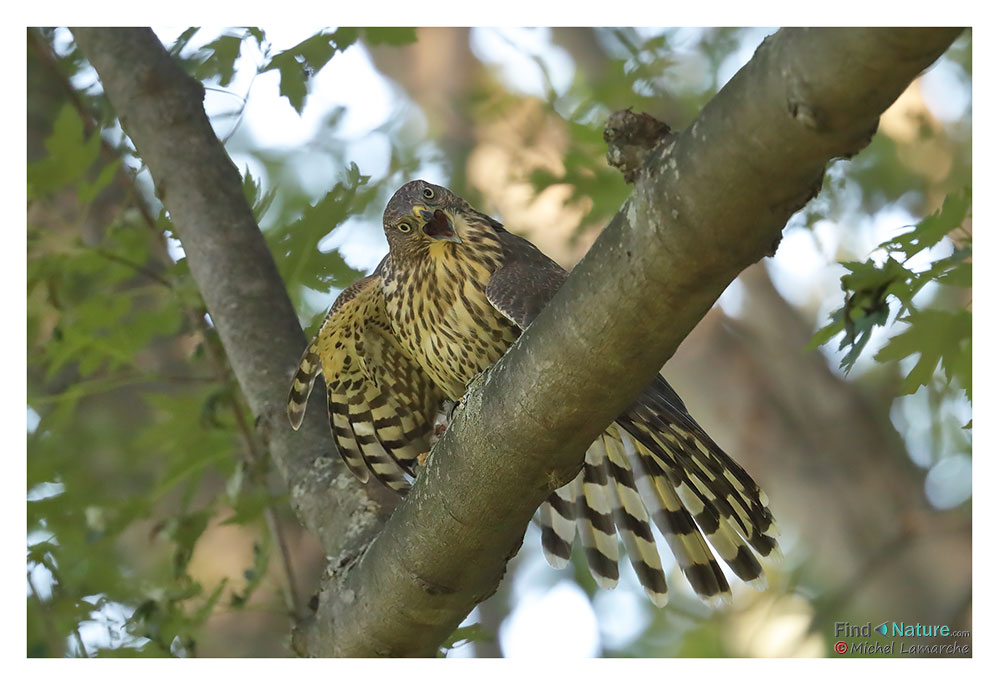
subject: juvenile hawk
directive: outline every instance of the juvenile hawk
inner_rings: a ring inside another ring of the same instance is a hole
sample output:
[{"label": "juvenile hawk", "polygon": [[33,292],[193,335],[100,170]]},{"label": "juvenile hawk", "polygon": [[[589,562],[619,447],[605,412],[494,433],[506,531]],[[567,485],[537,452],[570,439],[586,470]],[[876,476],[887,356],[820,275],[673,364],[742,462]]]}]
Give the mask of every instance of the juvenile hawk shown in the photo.
[{"label": "juvenile hawk", "polygon": [[[390,251],[371,276],[360,279],[340,294],[303,356],[290,392],[288,412],[292,427],[299,428],[316,375],[324,373],[332,433],[347,467],[364,482],[372,475],[401,494],[409,489],[418,456],[428,450],[436,413],[443,400],[461,398],[469,380],[496,362],[550,300],[569,274],[526,240],[506,231],[503,226],[445,188],[415,180],[401,187],[388,202],[383,222]],[[731,591],[708,542],[739,578],[761,588],[767,583],[755,553],[763,557],[776,553],[775,528],[766,498],[754,481],[697,425],[674,390],[658,375],[635,402],[587,449],[583,469],[573,481],[555,491],[539,510],[544,553],[552,567],[565,567],[577,530],[592,574],[602,588],[614,588],[618,579],[618,536],[622,541],[643,588],[658,607],[667,602],[666,580],[648,518],[659,528],[688,581],[700,596],[725,599]]]}]

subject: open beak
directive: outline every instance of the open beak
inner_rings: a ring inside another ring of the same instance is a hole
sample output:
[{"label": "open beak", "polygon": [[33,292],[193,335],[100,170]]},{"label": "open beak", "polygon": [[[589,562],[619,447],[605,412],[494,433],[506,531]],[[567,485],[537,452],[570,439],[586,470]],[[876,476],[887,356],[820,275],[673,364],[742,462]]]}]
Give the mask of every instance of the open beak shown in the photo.
[{"label": "open beak", "polygon": [[434,240],[461,243],[461,239],[457,235],[454,229],[454,225],[451,219],[446,213],[439,209],[432,211],[421,207],[416,209],[416,213],[424,223],[422,229],[425,235]]}]

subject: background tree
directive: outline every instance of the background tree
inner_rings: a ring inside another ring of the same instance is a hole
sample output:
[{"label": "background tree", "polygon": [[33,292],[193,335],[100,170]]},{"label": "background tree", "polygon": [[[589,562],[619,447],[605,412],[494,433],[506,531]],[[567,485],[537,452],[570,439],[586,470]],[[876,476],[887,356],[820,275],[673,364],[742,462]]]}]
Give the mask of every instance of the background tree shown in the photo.
[{"label": "background tree", "polygon": [[[850,162],[831,166],[821,195],[793,218],[781,249],[793,256],[750,269],[701,323],[666,372],[698,417],[763,483],[783,524],[789,560],[773,572],[771,592],[739,595],[732,610],[712,613],[681,591],[663,613],[635,601],[628,588],[598,593],[583,570],[574,580],[537,565],[537,541],[529,539],[498,595],[477,610],[481,630],[463,632],[478,653],[517,650],[522,615],[549,601],[600,617],[601,635],[577,635],[572,643],[610,654],[818,654],[830,648],[832,620],[872,621],[876,614],[970,627],[970,218],[970,120],[966,107],[936,113],[921,93],[934,81],[923,78],[885,114],[871,146]],[[280,654],[290,617],[301,617],[323,563],[317,544],[294,523],[266,452],[283,472],[318,462],[274,454],[232,378],[233,346],[223,349],[141,164],[69,33],[29,31],[29,653]],[[545,32],[325,30],[293,46],[275,47],[264,30],[242,29],[207,37],[192,29],[166,41],[175,57],[236,110],[225,113],[209,98],[215,130],[243,170],[244,186],[292,299],[313,326],[336,289],[352,281],[377,253],[379,213],[392,189],[417,174],[445,183],[572,266],[630,191],[618,172],[603,164],[602,124],[611,111],[630,105],[684,129],[762,36],[749,31],[650,31],[567,29]],[[365,54],[391,79],[394,115],[362,136],[351,128],[352,106],[319,115],[308,110],[330,68]],[[252,106],[275,71],[283,100],[320,126],[302,148],[272,149],[248,133]],[[838,299],[844,305],[826,335],[844,329],[850,381],[804,346]],[[786,265],[811,258],[801,242],[816,241],[821,257],[852,261],[839,293],[839,269],[825,269],[826,279],[789,279]],[[964,34],[943,58],[944,82],[960,95],[970,90],[970,34]],[[347,481],[343,490],[380,513],[361,522],[377,529],[387,512],[385,494]],[[319,521],[327,492],[291,492],[305,523]],[[516,79],[493,67],[507,48],[522,62]],[[310,526],[328,554],[340,531]],[[624,612],[641,631],[616,629],[611,618]],[[245,100],[231,96],[239,79],[255,84]],[[540,88],[530,95],[526,68],[533,63]],[[440,64],[461,64],[440,79]]]}]

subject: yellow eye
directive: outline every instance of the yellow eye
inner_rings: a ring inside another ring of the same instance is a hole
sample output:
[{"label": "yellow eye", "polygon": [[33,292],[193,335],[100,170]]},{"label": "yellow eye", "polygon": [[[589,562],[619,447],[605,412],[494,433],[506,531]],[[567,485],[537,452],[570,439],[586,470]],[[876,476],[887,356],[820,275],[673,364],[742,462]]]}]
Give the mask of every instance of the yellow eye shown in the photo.
[{"label": "yellow eye", "polygon": [[428,187],[424,188],[423,193],[424,197],[428,199],[433,199],[435,194],[432,188]]},{"label": "yellow eye", "polygon": [[412,230],[412,226],[408,223],[403,222],[399,224],[398,229],[403,233],[408,233]]}]

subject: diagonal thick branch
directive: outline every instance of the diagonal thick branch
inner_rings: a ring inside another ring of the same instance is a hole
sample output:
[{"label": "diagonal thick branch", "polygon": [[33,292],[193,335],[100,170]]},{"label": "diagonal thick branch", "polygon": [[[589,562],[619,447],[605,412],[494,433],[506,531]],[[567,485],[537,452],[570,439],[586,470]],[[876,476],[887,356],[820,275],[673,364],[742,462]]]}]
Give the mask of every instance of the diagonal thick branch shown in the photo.
[{"label": "diagonal thick branch", "polygon": [[[364,546],[380,526],[376,501],[334,469],[316,476],[315,462],[328,466],[333,447],[315,411],[298,438],[280,421],[286,380],[304,341],[271,259],[241,195],[238,177],[201,110],[201,87],[178,70],[149,31],[127,29],[79,29],[74,32],[150,170],[185,247],[197,280],[247,399],[267,431],[270,447],[286,478],[302,522],[320,536],[328,554],[346,561],[324,582],[315,623],[299,634],[298,648],[308,654],[341,656],[430,655],[479,601],[493,592],[535,509],[553,487],[568,480],[580,467],[585,446],[632,401],[738,272],[774,250],[787,219],[817,193],[829,160],[853,155],[868,143],[881,114],[917,75],[941,54],[961,30],[930,29],[789,29],[767,38],[750,61],[704,109],[691,128],[656,143],[630,173],[635,191],[545,311],[469,395],[414,488],[370,545]],[[360,509],[362,529],[349,527]],[[328,512],[322,505],[356,508]]]}]

